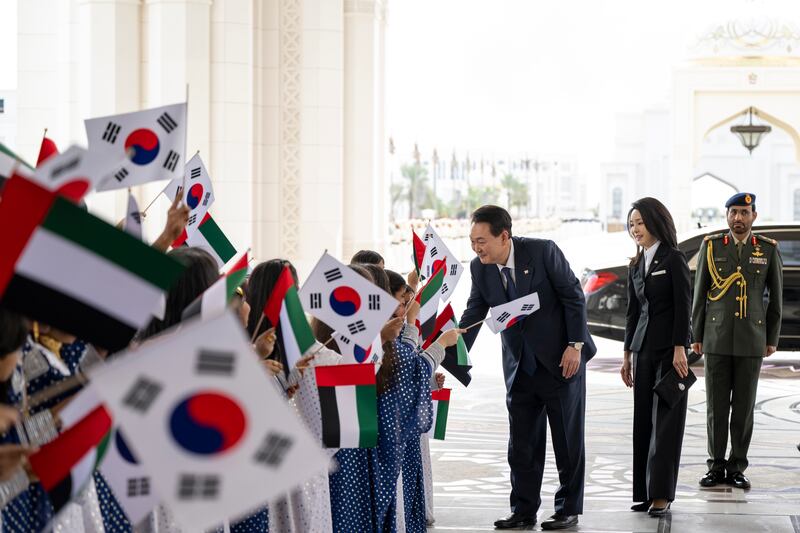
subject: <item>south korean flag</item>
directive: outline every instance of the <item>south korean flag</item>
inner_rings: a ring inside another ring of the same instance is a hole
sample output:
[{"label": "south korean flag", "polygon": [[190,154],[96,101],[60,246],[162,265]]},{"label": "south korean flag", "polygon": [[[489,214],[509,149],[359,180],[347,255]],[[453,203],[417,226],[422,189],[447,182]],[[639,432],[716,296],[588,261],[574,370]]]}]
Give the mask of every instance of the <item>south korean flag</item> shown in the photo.
[{"label": "south korean flag", "polygon": [[172,180],[162,192],[171,202],[175,197],[179,187],[183,186],[182,201],[190,210],[189,218],[186,228],[187,237],[193,235],[199,226],[215,199],[211,179],[199,155],[197,154],[185,165],[184,176]]},{"label": "south korean flag", "polygon": [[501,305],[490,308],[489,312],[489,316],[486,320],[486,324],[493,333],[499,333],[515,325],[520,323],[529,315],[537,311],[540,307],[540,302],[538,292],[534,292]]},{"label": "south korean flag", "polygon": [[453,254],[430,224],[426,228],[424,233],[422,239],[425,244],[425,253],[421,269],[421,273],[426,279],[431,277],[438,268],[441,263],[445,263],[447,268],[441,290],[441,301],[445,302],[449,300],[465,268],[461,264],[461,263]]},{"label": "south korean flag", "polygon": [[371,346],[375,338],[397,308],[398,302],[394,297],[338,261],[326,252],[319,261],[299,292],[301,302],[305,311],[323,322],[336,331],[342,333],[359,346],[366,347]]},{"label": "south korean flag", "polygon": [[185,103],[181,103],[135,112],[89,119],[85,123],[90,153],[109,156],[123,162],[116,166],[97,188],[98,191],[120,189],[152,181],[177,178],[182,178],[185,161],[184,157],[186,138],[186,117],[187,107]]},{"label": "south korean flag", "polygon": [[223,516],[240,516],[301,484],[327,467],[327,461],[316,441],[270,383],[270,379],[244,336],[241,326],[231,313],[226,313],[209,321],[190,323],[177,332],[141,346],[134,353],[124,354],[91,375],[92,380],[123,432],[130,450],[146,472],[154,473],[151,488],[173,512],[183,531],[205,531],[219,523]]},{"label": "south korean flag", "polygon": [[383,351],[380,332],[375,338],[371,344],[366,347],[360,346],[346,335],[338,332],[334,332],[333,336],[336,343],[342,356],[342,360],[340,364],[361,364],[380,363],[383,357]]}]

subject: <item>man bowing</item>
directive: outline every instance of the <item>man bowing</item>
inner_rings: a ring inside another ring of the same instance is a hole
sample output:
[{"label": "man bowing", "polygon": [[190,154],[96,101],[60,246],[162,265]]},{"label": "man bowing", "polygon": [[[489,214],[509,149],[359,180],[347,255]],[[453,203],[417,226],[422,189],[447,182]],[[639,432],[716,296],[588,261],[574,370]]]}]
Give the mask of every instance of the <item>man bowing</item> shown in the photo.
[{"label": "man bowing", "polygon": [[[484,319],[490,308],[535,292],[539,295],[540,309],[501,333],[503,368],[510,428],[508,459],[511,470],[510,515],[494,522],[496,529],[507,529],[534,525],[541,502],[540,494],[544,468],[546,444],[546,421],[550,426],[560,484],[555,496],[555,514],[541,524],[543,529],[563,529],[576,525],[583,508],[585,455],[584,451],[585,363],[595,355],[596,349],[586,326],[585,299],[579,283],[563,254],[553,241],[512,236],[512,222],[509,213],[501,207],[486,204],[473,212],[470,236],[472,248],[477,256],[471,262],[472,287],[466,309],[461,318],[459,327],[464,328]],[[476,326],[463,335],[468,348],[472,347],[479,330]]]}]

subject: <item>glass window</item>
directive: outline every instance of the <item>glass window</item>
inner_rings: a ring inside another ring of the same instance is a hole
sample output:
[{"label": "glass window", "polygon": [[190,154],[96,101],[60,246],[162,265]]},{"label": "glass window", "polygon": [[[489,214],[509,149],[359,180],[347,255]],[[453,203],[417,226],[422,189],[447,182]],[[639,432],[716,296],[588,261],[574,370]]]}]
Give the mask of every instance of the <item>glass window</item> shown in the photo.
[{"label": "glass window", "polygon": [[784,266],[800,266],[800,240],[782,240],[778,241],[778,246]]},{"label": "glass window", "polygon": [[612,190],[612,217],[617,219],[621,219],[622,215],[622,189],[619,187],[617,187]]}]

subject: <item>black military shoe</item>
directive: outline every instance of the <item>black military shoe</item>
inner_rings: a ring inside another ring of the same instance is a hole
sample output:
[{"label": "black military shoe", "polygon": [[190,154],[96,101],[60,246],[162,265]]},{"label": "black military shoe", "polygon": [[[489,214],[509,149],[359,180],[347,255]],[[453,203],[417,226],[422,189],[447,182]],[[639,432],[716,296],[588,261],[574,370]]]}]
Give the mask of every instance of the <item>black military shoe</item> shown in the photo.
[{"label": "black military shoe", "polygon": [[547,520],[541,523],[542,530],[556,530],[569,528],[578,525],[578,515],[565,515],[556,513]]},{"label": "black military shoe", "polygon": [[726,480],[726,482],[732,485],[737,488],[742,489],[750,489],[751,484],[748,478],[741,472],[735,472],[730,474]]},{"label": "black military shoe", "polygon": [[511,514],[494,522],[494,527],[497,529],[511,529],[535,525],[537,520],[535,515],[525,515],[517,513],[511,513]]},{"label": "black military shoe", "polygon": [[726,482],[725,476],[723,472],[710,470],[704,475],[699,482],[700,486],[705,487],[713,487],[719,484]]}]

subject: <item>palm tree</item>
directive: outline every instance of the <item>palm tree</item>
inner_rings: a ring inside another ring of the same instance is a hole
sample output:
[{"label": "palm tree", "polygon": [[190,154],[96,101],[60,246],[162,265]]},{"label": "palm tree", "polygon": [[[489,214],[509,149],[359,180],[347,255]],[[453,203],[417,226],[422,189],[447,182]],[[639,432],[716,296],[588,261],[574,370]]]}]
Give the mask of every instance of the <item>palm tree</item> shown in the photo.
[{"label": "palm tree", "polygon": [[403,165],[401,168],[401,176],[407,180],[406,194],[407,194],[409,209],[409,218],[413,218],[417,207],[417,203],[425,202],[429,195],[427,181],[427,170],[419,162],[411,165]]}]

